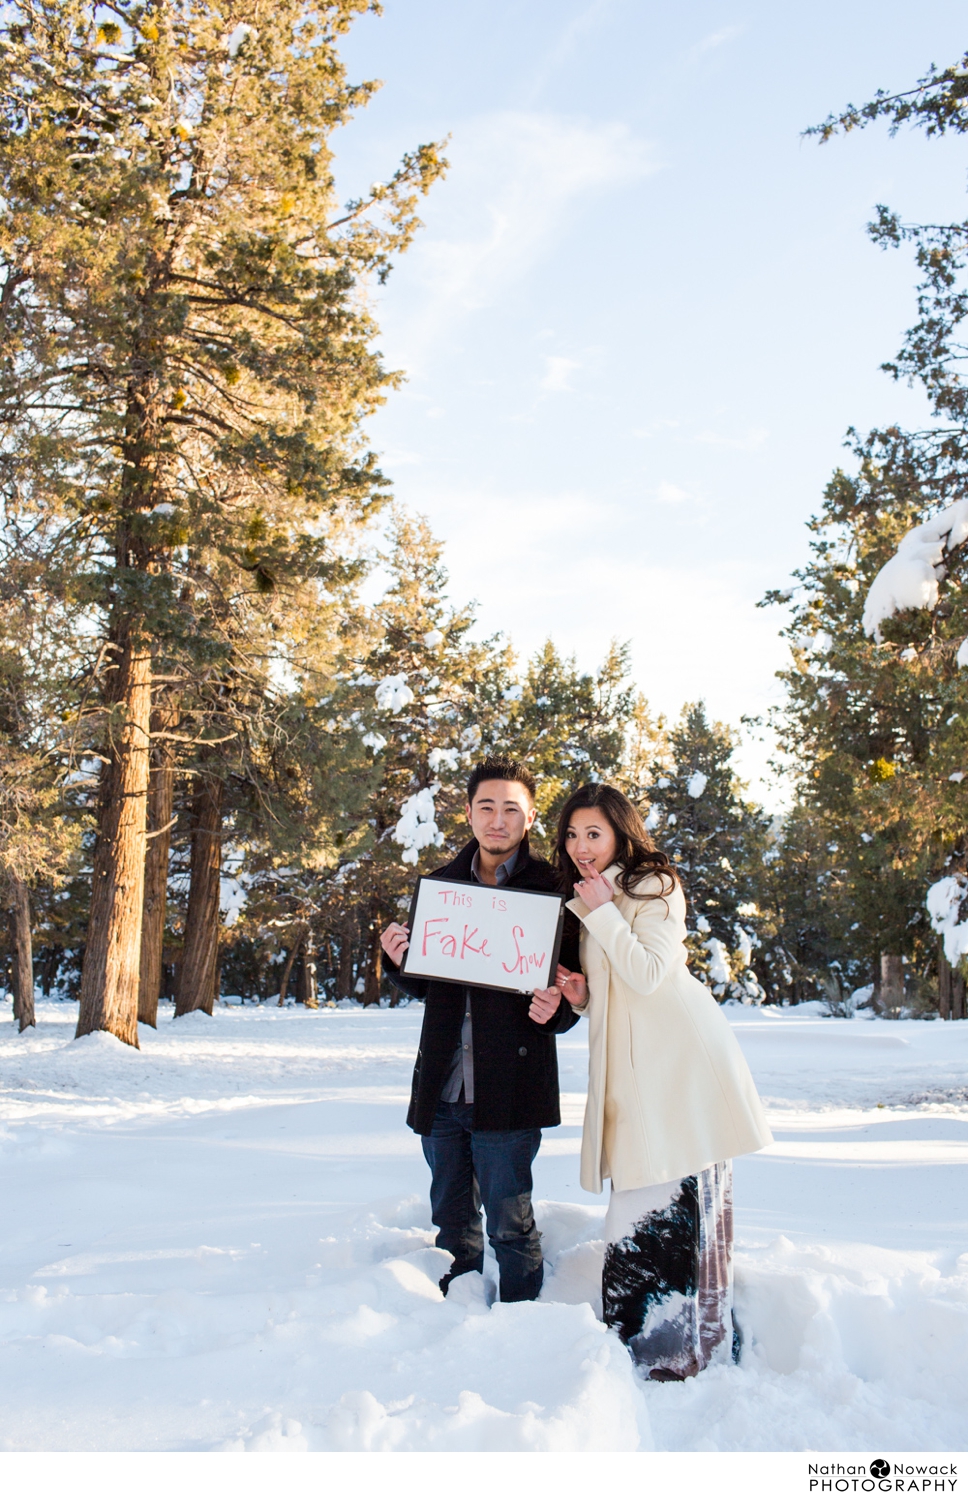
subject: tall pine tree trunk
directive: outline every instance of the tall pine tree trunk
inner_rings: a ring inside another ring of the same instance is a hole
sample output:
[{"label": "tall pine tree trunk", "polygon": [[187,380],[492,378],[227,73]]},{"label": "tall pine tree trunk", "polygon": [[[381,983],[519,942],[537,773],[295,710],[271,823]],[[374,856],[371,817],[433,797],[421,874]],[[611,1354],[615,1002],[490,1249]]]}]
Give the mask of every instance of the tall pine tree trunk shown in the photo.
[{"label": "tall pine tree trunk", "polygon": [[212,1015],[217,967],[220,906],[221,838],[223,783],[218,777],[202,775],[194,801],[190,869],[190,882],[184,945],[177,986],[175,1015],[180,1016],[199,1009]]},{"label": "tall pine tree trunk", "polygon": [[287,995],[289,983],[294,963],[300,953],[307,929],[304,924],[299,923],[295,928],[281,975],[278,1002],[279,1007],[284,1006]]},{"label": "tall pine tree trunk", "polygon": [[11,904],[10,917],[10,929],[13,963],[14,1016],[18,1020],[20,1032],[35,1024],[31,923],[28,887],[24,882],[11,875],[9,882]]},{"label": "tall pine tree trunk", "polygon": [[905,995],[903,961],[901,955],[881,953],[880,958],[880,982],[878,994],[880,1009],[887,1014],[899,1011],[905,1004]]},{"label": "tall pine tree trunk", "polygon": [[[154,1028],[157,1024],[157,1011],[162,982],[163,954],[174,781],[174,753],[170,742],[163,740],[152,749],[148,801],[148,830],[142,924],[138,1008],[138,1021]],[[152,730],[156,733],[174,723],[176,718],[171,712],[152,715]]]},{"label": "tall pine tree trunk", "polygon": [[945,953],[943,936],[938,937],[938,960],[939,1017],[944,1021],[951,1019],[952,980],[952,970]]},{"label": "tall pine tree trunk", "polygon": [[337,999],[352,998],[353,972],[353,939],[355,935],[350,920],[344,920],[340,927],[339,938],[339,957],[337,979]]},{"label": "tall pine tree trunk", "polygon": [[137,1016],[145,860],[151,690],[151,658],[147,642],[129,624],[117,652],[116,680],[111,688],[115,707],[111,720],[111,741],[102,771],[98,834],[94,857],[90,917],[82,975],[77,1037],[104,1029],[137,1048]]},{"label": "tall pine tree trunk", "polygon": [[317,969],[316,947],[311,928],[307,923],[302,945],[302,961],[298,977],[297,992],[297,1000],[307,1008],[314,1009],[318,1008]]},{"label": "tall pine tree trunk", "polygon": [[363,1004],[367,1006],[379,1003],[382,975],[382,950],[378,925],[373,923],[366,934],[368,951]]}]

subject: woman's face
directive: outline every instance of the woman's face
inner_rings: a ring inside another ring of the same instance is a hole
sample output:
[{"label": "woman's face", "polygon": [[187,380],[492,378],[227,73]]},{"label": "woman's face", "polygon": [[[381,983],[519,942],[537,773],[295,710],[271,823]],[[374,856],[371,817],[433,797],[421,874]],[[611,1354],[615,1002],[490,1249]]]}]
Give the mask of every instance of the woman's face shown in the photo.
[{"label": "woman's face", "polygon": [[566,851],[584,876],[593,868],[601,872],[614,863],[618,848],[617,838],[608,820],[600,810],[594,809],[577,809],[573,814],[566,831]]}]

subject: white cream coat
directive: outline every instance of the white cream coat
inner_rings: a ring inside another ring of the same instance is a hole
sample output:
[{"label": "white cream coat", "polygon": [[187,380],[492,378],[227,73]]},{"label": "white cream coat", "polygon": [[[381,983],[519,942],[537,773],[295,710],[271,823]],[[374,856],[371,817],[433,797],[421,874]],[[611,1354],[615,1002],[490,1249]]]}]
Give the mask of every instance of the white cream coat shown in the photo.
[{"label": "white cream coat", "polygon": [[[601,1192],[604,1178],[611,1178],[613,1189],[623,1191],[677,1180],[724,1160],[762,1148],[773,1140],[746,1062],[725,1015],[709,990],[687,971],[685,899],[679,886],[664,899],[637,900],[616,889],[617,865],[605,872],[616,892],[612,902],[592,911],[578,898],[567,903],[582,922],[581,962],[588,981],[589,999],[580,1010],[589,1020],[589,1084],[581,1152],[581,1185],[586,1191]],[[657,877],[649,875],[636,887],[639,891],[659,890]]]}]

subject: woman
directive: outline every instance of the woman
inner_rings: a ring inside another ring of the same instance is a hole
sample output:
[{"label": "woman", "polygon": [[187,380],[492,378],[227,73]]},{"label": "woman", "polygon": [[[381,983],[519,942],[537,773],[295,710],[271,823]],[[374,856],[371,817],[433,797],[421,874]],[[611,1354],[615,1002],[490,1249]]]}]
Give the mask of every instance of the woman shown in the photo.
[{"label": "woman", "polygon": [[681,1379],[733,1357],[731,1157],[769,1145],[772,1138],[744,1057],[715,998],[686,968],[686,902],[678,875],[666,856],[656,851],[637,810],[618,789],[599,784],[582,787],[569,798],[560,817],[557,847],[557,869],[575,897],[567,903],[581,920],[581,974],[559,968],[555,985],[589,1022],[589,1085],[582,1144],[581,1183],[587,1191],[602,1192],[603,1178],[611,1178],[603,1278],[603,1319],[618,1331],[644,1375],[657,1380]]}]

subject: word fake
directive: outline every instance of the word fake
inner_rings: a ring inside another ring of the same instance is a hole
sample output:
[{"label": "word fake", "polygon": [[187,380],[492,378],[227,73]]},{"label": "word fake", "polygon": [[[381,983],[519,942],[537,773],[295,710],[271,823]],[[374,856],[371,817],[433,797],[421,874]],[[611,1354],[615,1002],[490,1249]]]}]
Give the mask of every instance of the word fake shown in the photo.
[{"label": "word fake", "polygon": [[420,878],[410,918],[410,943],[405,960],[405,972],[523,993],[549,986],[556,962],[563,900],[555,894],[443,880],[437,877]]}]

